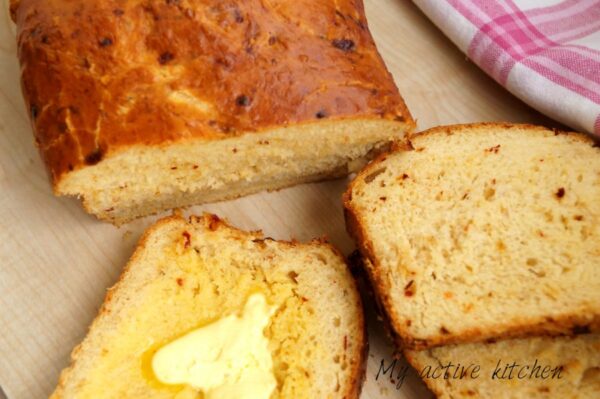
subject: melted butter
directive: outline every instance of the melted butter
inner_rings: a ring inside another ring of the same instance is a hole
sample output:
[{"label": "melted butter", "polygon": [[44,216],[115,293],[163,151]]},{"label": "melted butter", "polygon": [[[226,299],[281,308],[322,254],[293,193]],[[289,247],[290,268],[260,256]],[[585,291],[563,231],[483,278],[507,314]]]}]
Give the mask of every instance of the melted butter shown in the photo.
[{"label": "melted butter", "polygon": [[170,385],[186,385],[204,393],[205,399],[268,399],[276,387],[271,355],[268,346],[268,340],[264,335],[263,330],[268,325],[275,308],[268,306],[264,295],[256,293],[249,297],[240,316],[233,314],[222,318],[190,332],[158,349],[152,358],[151,365],[154,376],[160,383]]}]

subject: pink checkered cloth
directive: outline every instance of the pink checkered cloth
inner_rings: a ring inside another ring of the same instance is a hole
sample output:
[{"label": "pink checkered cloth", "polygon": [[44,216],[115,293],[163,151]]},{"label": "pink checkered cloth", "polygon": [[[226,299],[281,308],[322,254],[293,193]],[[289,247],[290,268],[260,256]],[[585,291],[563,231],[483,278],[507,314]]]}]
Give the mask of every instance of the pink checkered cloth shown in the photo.
[{"label": "pink checkered cloth", "polygon": [[600,0],[413,0],[418,6],[468,57],[508,90],[541,112],[577,130],[600,134]]}]

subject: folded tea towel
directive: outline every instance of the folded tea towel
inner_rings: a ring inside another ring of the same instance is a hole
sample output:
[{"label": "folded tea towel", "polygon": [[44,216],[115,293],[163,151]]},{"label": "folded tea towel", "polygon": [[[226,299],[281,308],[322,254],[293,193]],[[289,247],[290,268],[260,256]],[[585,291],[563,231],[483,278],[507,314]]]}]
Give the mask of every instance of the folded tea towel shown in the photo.
[{"label": "folded tea towel", "polygon": [[513,94],[543,113],[575,129],[600,135],[600,0],[414,0],[418,7],[474,62]]}]

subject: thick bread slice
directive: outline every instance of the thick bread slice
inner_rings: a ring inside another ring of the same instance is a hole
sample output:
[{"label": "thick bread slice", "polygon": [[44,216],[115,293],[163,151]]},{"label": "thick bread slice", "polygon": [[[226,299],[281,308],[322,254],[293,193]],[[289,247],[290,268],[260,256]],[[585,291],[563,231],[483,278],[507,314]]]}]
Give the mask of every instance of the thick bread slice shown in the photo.
[{"label": "thick bread slice", "polygon": [[411,348],[419,348],[498,337],[537,334],[565,334],[600,330],[600,151],[588,137],[574,133],[564,134],[528,125],[478,124],[436,128],[412,138],[412,149],[399,149],[378,159],[362,171],[351,184],[344,198],[349,232],[356,238],[362,254],[373,264],[367,270],[400,345]]},{"label": "thick bread slice", "polygon": [[[429,388],[441,399],[457,399],[461,398],[478,399],[518,399],[522,398],[535,399],[596,399],[600,397],[600,336],[595,334],[585,334],[574,337],[540,337],[499,341],[495,343],[478,343],[446,346],[420,351],[408,350],[404,352],[406,358],[423,378]],[[477,364],[481,370],[476,374],[471,374]],[[462,370],[467,370],[462,379],[458,378]],[[449,378],[443,378],[447,369]],[[450,364],[450,368],[441,369]]]},{"label": "thick bread slice", "polygon": [[[600,334],[582,334],[571,337],[537,337],[443,346],[418,351],[409,349],[401,350],[417,374],[440,399],[478,398],[483,399],[511,399],[532,398],[549,399],[553,398],[594,399],[600,396]],[[352,264],[357,267],[358,281],[365,282],[367,292],[374,294],[372,285],[363,278],[365,269],[372,267],[369,261],[357,255],[352,256]],[[394,340],[395,336],[377,295],[372,295],[386,331]],[[394,378],[393,368],[389,377]]]},{"label": "thick bread slice", "polygon": [[152,355],[162,345],[207,322],[240,311],[249,295],[258,291],[264,294],[268,302],[279,307],[264,332],[268,338],[277,386],[272,398],[358,398],[364,375],[364,363],[366,355],[366,338],[361,303],[354,281],[341,255],[331,245],[318,241],[305,244],[275,241],[255,232],[244,232],[228,226],[215,216],[207,215],[186,221],[180,217],[164,218],[146,232],[117,285],[110,290],[97,318],[93,323],[86,338],[73,352],[71,366],[63,371],[53,398],[169,398],[198,397],[190,387],[161,385],[152,374],[150,363]]},{"label": "thick bread slice", "polygon": [[11,0],[11,16],[16,23],[23,92],[38,146],[50,174],[55,194],[80,197],[86,210],[100,218],[119,224],[161,210],[226,199],[306,182],[341,176],[358,169],[378,152],[415,127],[413,121],[371,37],[361,0],[280,0],[272,3],[259,0],[148,1],[132,0],[79,1],[59,0]]}]

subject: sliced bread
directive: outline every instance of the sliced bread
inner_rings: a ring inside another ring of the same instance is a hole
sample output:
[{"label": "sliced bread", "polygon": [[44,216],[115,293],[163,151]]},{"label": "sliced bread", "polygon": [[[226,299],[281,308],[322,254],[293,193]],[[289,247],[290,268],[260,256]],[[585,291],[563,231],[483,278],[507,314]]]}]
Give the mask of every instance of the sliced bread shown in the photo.
[{"label": "sliced bread", "polygon": [[211,214],[186,220],[177,216],[161,220],[146,232],[118,283],[109,292],[97,318],[93,323],[86,338],[72,353],[72,363],[62,374],[53,398],[196,398],[205,396],[187,384],[164,384],[156,377],[152,360],[162,348],[198,328],[232,315],[240,315],[252,294],[261,293],[273,310],[263,334],[267,338],[276,388],[269,398],[358,398],[363,378],[366,349],[365,329],[360,298],[353,279],[342,256],[328,244],[318,241],[305,244],[275,241],[264,237],[258,232],[244,232],[231,227]]},{"label": "sliced bread", "polygon": [[476,124],[435,128],[412,138],[410,148],[400,148],[379,158],[360,172],[344,195],[348,230],[355,237],[362,255],[369,261],[366,267],[374,289],[400,345],[406,348],[424,348],[445,344],[533,334],[568,334],[600,330],[600,150],[589,137],[574,133],[563,133],[529,125]]},{"label": "sliced bread", "polygon": [[600,335],[592,334],[585,334],[574,337],[541,337],[505,340],[494,343],[477,343],[446,346],[420,351],[408,350],[404,352],[405,356],[430,389],[441,399],[508,399],[512,398],[545,399],[561,398],[580,399],[596,399],[600,397]]}]

